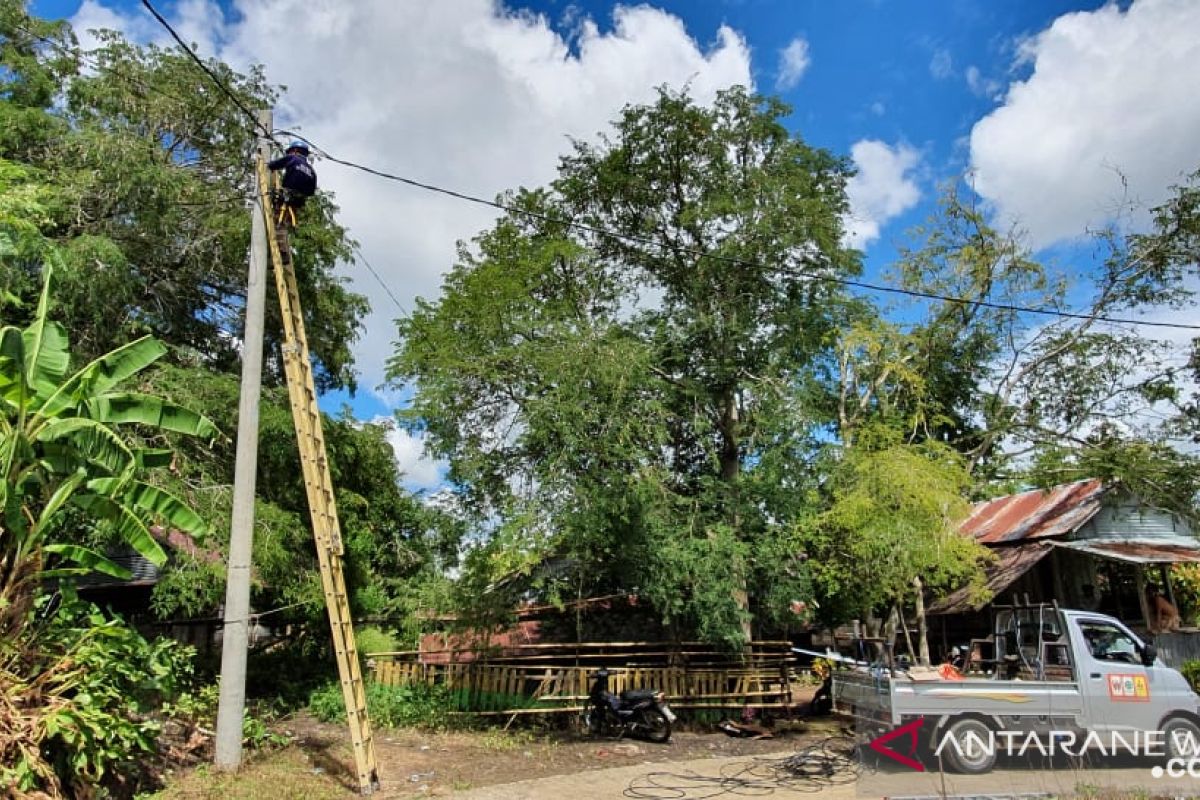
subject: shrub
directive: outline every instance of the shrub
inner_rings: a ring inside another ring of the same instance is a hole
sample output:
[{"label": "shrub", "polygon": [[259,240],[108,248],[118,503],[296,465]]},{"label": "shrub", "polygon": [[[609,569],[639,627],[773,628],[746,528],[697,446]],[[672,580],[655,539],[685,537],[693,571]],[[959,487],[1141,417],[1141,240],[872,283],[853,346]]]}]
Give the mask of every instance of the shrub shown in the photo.
[{"label": "shrub", "polygon": [[[442,686],[419,684],[392,686],[372,682],[367,684],[367,698],[368,712],[373,723],[381,727],[408,727],[441,728],[446,726],[453,701],[450,692]],[[325,722],[345,721],[345,711],[341,687],[338,682],[332,682],[312,693],[308,709],[319,719]]]},{"label": "shrub", "polygon": [[20,793],[78,796],[92,796],[98,787],[125,793],[137,782],[143,757],[155,753],[160,724],[149,716],[191,675],[192,650],[171,640],[149,641],[119,619],[109,619],[94,606],[68,592],[61,608],[52,612],[49,597],[39,597],[22,641],[0,658],[0,785]]},{"label": "shrub", "polygon": [[376,626],[367,626],[355,630],[355,642],[359,654],[364,657],[369,654],[387,652],[393,652],[399,649],[396,638],[389,633]]},{"label": "shrub", "polygon": [[1195,691],[1200,692],[1200,659],[1191,659],[1184,662],[1180,668],[1180,672],[1188,681]]}]

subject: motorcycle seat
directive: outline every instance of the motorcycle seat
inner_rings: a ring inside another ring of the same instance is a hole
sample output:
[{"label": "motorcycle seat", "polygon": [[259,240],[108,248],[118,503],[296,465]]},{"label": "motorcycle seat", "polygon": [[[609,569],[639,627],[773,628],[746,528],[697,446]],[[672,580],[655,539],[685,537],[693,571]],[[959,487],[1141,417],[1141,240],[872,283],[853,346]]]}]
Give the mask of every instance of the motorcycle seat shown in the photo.
[{"label": "motorcycle seat", "polygon": [[635,702],[639,702],[652,699],[656,693],[653,689],[634,689],[622,692],[620,696],[623,703]]}]

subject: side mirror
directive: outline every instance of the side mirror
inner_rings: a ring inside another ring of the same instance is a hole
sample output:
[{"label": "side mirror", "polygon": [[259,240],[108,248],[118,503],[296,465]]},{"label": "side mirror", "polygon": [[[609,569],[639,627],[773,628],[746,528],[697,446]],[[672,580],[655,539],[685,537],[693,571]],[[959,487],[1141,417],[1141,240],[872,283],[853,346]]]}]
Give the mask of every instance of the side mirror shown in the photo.
[{"label": "side mirror", "polygon": [[1147,644],[1141,650],[1141,657],[1143,665],[1147,667],[1153,666],[1157,658],[1157,650],[1155,646]]}]

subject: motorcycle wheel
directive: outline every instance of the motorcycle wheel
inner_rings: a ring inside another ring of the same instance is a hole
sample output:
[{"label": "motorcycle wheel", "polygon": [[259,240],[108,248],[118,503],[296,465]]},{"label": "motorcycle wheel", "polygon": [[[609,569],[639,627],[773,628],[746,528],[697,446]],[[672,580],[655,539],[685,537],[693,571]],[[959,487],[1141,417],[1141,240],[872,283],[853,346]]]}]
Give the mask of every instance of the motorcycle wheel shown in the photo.
[{"label": "motorcycle wheel", "polygon": [[598,712],[596,708],[591,708],[583,713],[582,720],[582,726],[585,733],[592,737],[596,737],[601,734],[603,727],[603,721],[602,714]]},{"label": "motorcycle wheel", "polygon": [[672,732],[672,727],[670,722],[658,708],[646,708],[641,712],[642,722],[646,737],[650,741],[656,743],[664,743],[669,740]]}]

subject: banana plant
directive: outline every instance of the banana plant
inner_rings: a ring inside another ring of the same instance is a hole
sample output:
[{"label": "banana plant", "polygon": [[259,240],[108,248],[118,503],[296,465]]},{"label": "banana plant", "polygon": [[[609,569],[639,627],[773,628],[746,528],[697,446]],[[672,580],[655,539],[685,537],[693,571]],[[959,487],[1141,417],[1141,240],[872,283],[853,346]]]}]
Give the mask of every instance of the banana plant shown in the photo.
[{"label": "banana plant", "polygon": [[46,579],[93,570],[121,578],[129,573],[102,554],[64,536],[64,525],[81,523],[124,543],[159,567],[167,556],[150,531],[153,524],[199,536],[207,530],[205,521],[177,497],[143,480],[149,470],[169,464],[171,451],[137,446],[129,426],[211,438],[219,433],[212,422],[200,414],[150,395],[126,389],[132,379],[168,352],[165,345],[147,336],[115,349],[72,373],[69,342],[64,326],[48,318],[53,270],[49,263],[44,268],[44,282],[35,317],[24,331],[11,326],[0,327],[0,637],[16,632],[39,584]]}]

